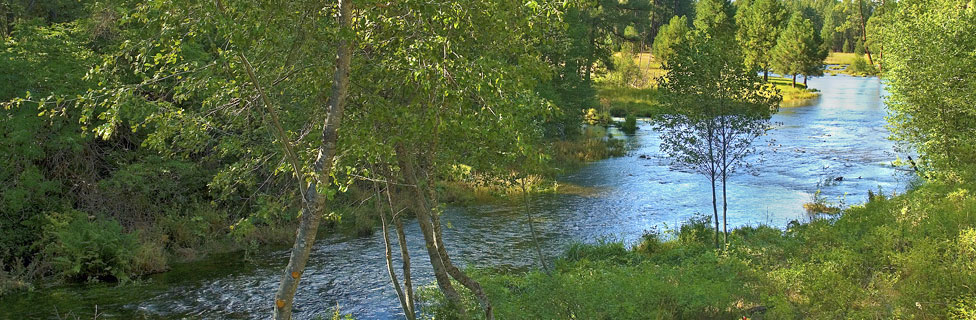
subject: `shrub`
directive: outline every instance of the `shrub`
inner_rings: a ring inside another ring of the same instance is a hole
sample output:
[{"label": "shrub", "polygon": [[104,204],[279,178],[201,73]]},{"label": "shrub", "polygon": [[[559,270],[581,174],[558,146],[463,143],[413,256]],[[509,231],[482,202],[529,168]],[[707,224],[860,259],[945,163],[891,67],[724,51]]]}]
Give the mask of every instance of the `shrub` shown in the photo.
[{"label": "shrub", "polygon": [[605,261],[617,264],[628,264],[639,260],[639,256],[628,250],[622,242],[617,242],[601,241],[595,244],[576,243],[570,246],[565,255],[564,262],[574,262],[586,260],[591,261]]},{"label": "shrub", "polygon": [[637,130],[638,129],[636,116],[632,115],[634,114],[630,114],[628,115],[627,115],[622,125],[621,126],[621,130],[625,133],[630,134],[634,134]]},{"label": "shrub", "polygon": [[614,86],[625,87],[633,87],[639,82],[643,82],[644,80],[639,67],[634,60],[634,56],[625,52],[621,52],[613,55],[613,68],[607,76],[607,81]]},{"label": "shrub", "polygon": [[68,214],[63,217],[65,221],[58,221],[61,216],[56,214],[52,216],[52,227],[50,231],[53,241],[46,249],[46,253],[52,257],[53,266],[60,275],[69,279],[80,280],[99,280],[110,279],[120,281],[127,281],[133,265],[133,260],[137,246],[137,241],[132,235],[124,233],[120,224],[116,221],[100,220],[90,220],[85,214],[76,211]]},{"label": "shrub", "polygon": [[878,72],[877,68],[873,65],[869,64],[862,56],[858,55],[854,59],[849,67],[850,74],[864,76],[877,74]]}]

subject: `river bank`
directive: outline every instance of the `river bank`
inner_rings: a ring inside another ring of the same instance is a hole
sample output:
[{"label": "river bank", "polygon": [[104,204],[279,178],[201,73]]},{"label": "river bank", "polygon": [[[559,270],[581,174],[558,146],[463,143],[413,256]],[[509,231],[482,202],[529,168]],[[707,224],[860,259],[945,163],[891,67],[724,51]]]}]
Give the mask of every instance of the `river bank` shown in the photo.
[{"label": "river bank", "polygon": [[[742,319],[778,319],[801,318],[834,319],[873,318],[971,318],[976,312],[976,305],[970,284],[976,281],[976,219],[976,197],[971,191],[975,185],[927,183],[899,195],[873,194],[867,203],[850,207],[840,217],[816,219],[807,223],[791,223],[784,229],[763,225],[741,227],[731,231],[728,247],[718,251],[712,246],[710,224],[707,217],[691,220],[675,228],[646,233],[632,247],[619,242],[574,245],[556,263],[552,274],[536,271],[517,273],[483,270],[476,275],[493,299],[496,317],[507,319],[647,319],[650,314],[653,318]],[[434,290],[431,299],[437,302],[426,311],[439,316],[455,315],[453,311],[443,309]],[[477,310],[472,301],[467,309]]]},{"label": "river bank", "polygon": [[[821,181],[844,175],[845,181],[820,187],[823,197],[833,203],[855,204],[867,199],[867,190],[903,193],[906,181],[890,163],[895,158],[884,122],[883,88],[877,79],[841,76],[811,79],[810,84],[824,93],[812,106],[784,109],[772,119],[778,124],[763,143],[762,172],[740,174],[731,179],[729,221],[730,227],[767,225],[784,229],[791,220],[806,221],[810,219],[801,205],[811,200]],[[693,174],[673,170],[659,152],[660,139],[647,122],[641,121],[636,135],[624,135],[613,128],[609,134],[620,138],[630,151],[626,156],[597,161],[557,177],[560,184],[575,186],[573,192],[536,194],[529,198],[543,250],[551,259],[561,255],[575,243],[595,243],[609,240],[631,245],[637,243],[646,230],[674,228],[708,208],[711,200],[693,196],[707,191],[707,180]],[[100,312],[108,316],[137,317],[164,319],[188,317],[206,319],[241,318],[261,318],[269,312],[268,298],[273,294],[287,251],[256,251],[246,259],[240,254],[218,257],[218,267],[207,267],[209,259],[185,266],[188,274],[202,274],[198,277],[152,276],[142,282],[123,286],[104,285],[101,290],[90,291],[80,286],[46,289],[0,298],[9,315],[24,313],[46,318],[54,308],[86,318],[98,304]],[[330,314],[334,307],[360,318],[395,318],[400,312],[385,269],[381,235],[330,234],[317,242],[297,300],[305,307],[296,314],[302,317]],[[444,236],[449,249],[464,266],[523,272],[538,266],[524,212],[520,203],[475,203],[446,207],[442,220],[445,225]],[[414,282],[426,284],[433,280],[416,224],[406,220],[409,249],[414,255]],[[75,296],[71,303],[61,303],[53,296]]]}]

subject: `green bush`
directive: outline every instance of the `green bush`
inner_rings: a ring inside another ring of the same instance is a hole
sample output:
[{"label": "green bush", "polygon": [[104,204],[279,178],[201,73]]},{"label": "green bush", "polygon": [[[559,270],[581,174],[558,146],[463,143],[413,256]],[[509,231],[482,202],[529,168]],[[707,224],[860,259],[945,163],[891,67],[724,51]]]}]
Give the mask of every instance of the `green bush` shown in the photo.
[{"label": "green bush", "polygon": [[74,280],[108,280],[127,281],[133,266],[133,260],[138,245],[135,237],[124,232],[121,226],[116,221],[100,220],[92,220],[81,212],[73,212],[63,216],[58,214],[52,215],[52,226],[50,231],[53,241],[46,247],[46,253],[52,257],[52,264],[56,271],[63,277]]},{"label": "green bush", "polygon": [[613,86],[624,87],[634,87],[635,84],[644,80],[639,67],[634,60],[634,56],[632,54],[625,52],[620,52],[613,55],[613,67],[607,75],[606,81]]},{"label": "green bush", "polygon": [[864,76],[871,75],[876,75],[878,72],[877,68],[873,65],[869,64],[861,55],[857,55],[854,59],[849,67],[849,73],[856,75]]},{"label": "green bush", "polygon": [[628,114],[625,119],[621,126],[621,130],[625,133],[630,134],[634,134],[638,129],[636,116],[632,114]]}]

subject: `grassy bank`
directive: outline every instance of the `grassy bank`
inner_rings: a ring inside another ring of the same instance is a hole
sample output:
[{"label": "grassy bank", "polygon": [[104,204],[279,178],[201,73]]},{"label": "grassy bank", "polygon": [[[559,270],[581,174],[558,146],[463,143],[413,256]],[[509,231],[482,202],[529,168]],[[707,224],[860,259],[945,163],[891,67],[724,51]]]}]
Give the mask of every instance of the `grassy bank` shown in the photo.
[{"label": "grassy bank", "polygon": [[[973,318],[976,314],[976,224],[976,196],[973,192],[974,185],[927,184],[905,194],[893,197],[874,196],[867,204],[851,208],[837,218],[818,220],[804,224],[792,223],[784,230],[765,226],[740,228],[733,231],[727,249],[721,251],[711,248],[711,231],[707,220],[691,221],[676,231],[645,235],[641,242],[629,249],[619,242],[573,246],[557,263],[552,275],[536,271],[518,274],[481,270],[477,275],[493,300],[497,317],[503,319],[648,319],[667,318],[716,319],[796,319]],[[435,305],[429,311],[436,315],[452,314]]]},{"label": "grassy bank", "polygon": [[794,103],[816,98],[820,96],[819,90],[814,89],[810,89],[799,80],[795,87],[792,84],[792,78],[775,77],[771,77],[767,80],[779,90],[783,98],[782,103],[786,106],[792,105]]},{"label": "grassy bank", "polygon": [[866,54],[859,57],[856,53],[831,52],[830,53],[824,63],[829,65],[825,73],[834,76],[838,74],[846,74],[854,76],[868,76],[875,75],[879,72],[876,67],[871,65],[867,62],[868,58]]}]

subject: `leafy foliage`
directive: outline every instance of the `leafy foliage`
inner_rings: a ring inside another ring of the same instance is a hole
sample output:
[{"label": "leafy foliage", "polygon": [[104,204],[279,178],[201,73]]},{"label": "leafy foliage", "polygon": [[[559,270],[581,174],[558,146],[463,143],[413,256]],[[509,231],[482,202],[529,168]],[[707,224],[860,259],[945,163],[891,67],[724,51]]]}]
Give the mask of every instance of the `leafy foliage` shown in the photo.
[{"label": "leafy foliage", "polygon": [[691,31],[687,17],[683,16],[680,17],[676,16],[671,18],[670,23],[661,27],[659,32],[655,38],[653,45],[652,52],[655,59],[662,64],[666,64],[675,54],[675,47],[680,46],[682,42],[687,41]]},{"label": "leafy foliage", "polygon": [[72,212],[62,217],[56,214],[52,217],[58,220],[53,223],[50,232],[54,241],[45,249],[46,253],[54,256],[53,264],[60,274],[66,277],[92,280],[106,277],[121,281],[127,280],[133,265],[133,259],[137,245],[136,239],[132,236],[123,232],[121,225],[114,221],[98,220],[92,221],[86,216],[78,212]]},{"label": "leafy foliage", "polygon": [[976,45],[976,8],[963,1],[908,1],[900,4],[894,18],[896,22],[889,26],[891,36],[886,38],[885,77],[890,86],[887,103],[892,112],[889,121],[895,139],[921,154],[918,164],[924,175],[933,178],[943,178],[953,181],[972,181],[976,156],[976,106],[973,92],[976,87],[976,79],[966,75],[976,70],[976,61],[973,57]]}]

